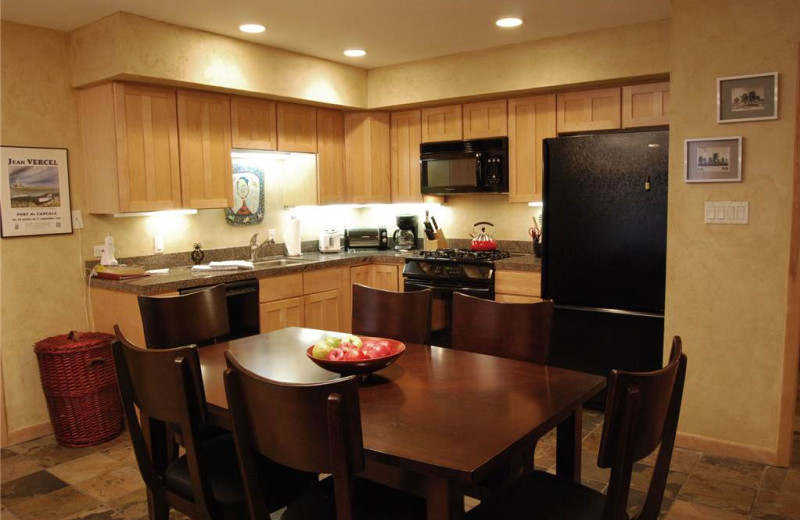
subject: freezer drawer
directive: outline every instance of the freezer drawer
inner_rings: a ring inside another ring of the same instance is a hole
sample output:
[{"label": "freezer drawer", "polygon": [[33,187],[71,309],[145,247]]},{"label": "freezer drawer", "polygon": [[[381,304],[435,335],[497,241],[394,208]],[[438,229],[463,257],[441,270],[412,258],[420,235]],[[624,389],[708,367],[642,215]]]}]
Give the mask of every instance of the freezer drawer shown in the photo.
[{"label": "freezer drawer", "polygon": [[[603,310],[555,305],[551,340],[550,359],[551,365],[597,374],[607,377],[613,368],[634,371],[649,371],[662,367],[664,324],[663,315],[640,313],[626,313],[610,310]],[[587,403],[589,407],[603,409],[605,401],[605,391]]]}]

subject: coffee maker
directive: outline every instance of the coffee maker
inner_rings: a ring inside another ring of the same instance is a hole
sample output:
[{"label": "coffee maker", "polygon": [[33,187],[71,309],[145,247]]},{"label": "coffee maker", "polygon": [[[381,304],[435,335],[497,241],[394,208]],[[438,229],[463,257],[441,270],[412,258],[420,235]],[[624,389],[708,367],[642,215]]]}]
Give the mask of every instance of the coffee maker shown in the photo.
[{"label": "coffee maker", "polygon": [[415,215],[400,215],[396,217],[396,224],[399,228],[394,232],[395,250],[407,250],[416,249],[416,245],[418,221],[418,217]]}]

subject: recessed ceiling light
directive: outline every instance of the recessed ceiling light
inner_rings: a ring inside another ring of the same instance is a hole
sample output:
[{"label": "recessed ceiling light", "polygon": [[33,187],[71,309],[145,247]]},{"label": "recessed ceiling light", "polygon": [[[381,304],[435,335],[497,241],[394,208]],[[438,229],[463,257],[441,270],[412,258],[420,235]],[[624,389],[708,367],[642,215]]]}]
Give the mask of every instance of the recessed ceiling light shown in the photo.
[{"label": "recessed ceiling light", "polygon": [[246,33],[251,33],[255,34],[264,32],[267,28],[263,25],[259,24],[243,24],[239,26],[239,30]]},{"label": "recessed ceiling light", "polygon": [[495,22],[497,26],[505,28],[510,28],[520,26],[523,22],[522,18],[509,17],[507,18],[503,18],[499,19]]},{"label": "recessed ceiling light", "polygon": [[344,51],[344,55],[350,57],[362,57],[366,55],[367,53],[365,50],[361,49],[348,49]]}]

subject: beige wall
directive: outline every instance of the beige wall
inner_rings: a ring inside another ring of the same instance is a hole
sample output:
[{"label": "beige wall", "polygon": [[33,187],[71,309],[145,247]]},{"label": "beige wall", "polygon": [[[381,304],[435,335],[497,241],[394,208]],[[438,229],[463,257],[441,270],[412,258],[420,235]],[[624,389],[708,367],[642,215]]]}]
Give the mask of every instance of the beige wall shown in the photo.
[{"label": "beige wall", "polygon": [[[47,421],[48,417],[39,380],[37,363],[32,347],[35,341],[73,330],[86,330],[88,325],[83,303],[85,292],[81,277],[80,231],[70,235],[2,239],[2,261],[0,265],[0,276],[2,280],[0,340],[8,426],[13,441],[14,433]],[[76,98],[70,84],[70,76],[67,39],[64,33],[3,22],[0,39],[1,67],[0,102],[2,106],[2,143],[6,145],[68,148],[72,207],[81,207],[84,192],[77,122]]]},{"label": "beige wall", "polygon": [[[688,437],[711,438],[739,445],[769,459],[777,452],[782,388],[787,384],[783,369],[788,349],[798,349],[796,344],[786,344],[787,332],[797,324],[797,305],[787,308],[792,220],[795,125],[798,82],[798,42],[800,38],[800,11],[796,0],[775,0],[757,3],[737,3],[734,10],[726,0],[672,0],[671,61],[670,168],[666,335],[681,334],[690,361],[680,429]],[[780,73],[780,113],[777,121],[716,124],[716,77],[775,71]],[[686,185],[683,181],[683,152],[684,138],[743,136],[743,183]],[[738,200],[751,202],[748,226],[712,226],[703,224],[703,203],[709,200]]]},{"label": "beige wall", "polygon": [[669,70],[669,21],[658,21],[649,23],[608,29],[512,45],[500,48],[442,57],[370,70],[368,74],[369,87],[368,104],[370,108],[395,106],[504,92],[539,90],[580,84],[666,74]]},{"label": "beige wall", "polygon": [[180,27],[125,13],[118,13],[71,32],[72,86],[79,87],[113,78],[125,78],[190,85],[211,89],[249,92],[258,95],[353,107],[366,107],[366,73],[363,69],[197,30]]}]

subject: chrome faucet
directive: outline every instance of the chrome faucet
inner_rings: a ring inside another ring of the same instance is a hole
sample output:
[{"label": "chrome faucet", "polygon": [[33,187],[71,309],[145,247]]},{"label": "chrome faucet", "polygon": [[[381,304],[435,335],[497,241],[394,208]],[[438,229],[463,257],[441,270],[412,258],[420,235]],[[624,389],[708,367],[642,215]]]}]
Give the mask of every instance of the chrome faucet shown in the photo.
[{"label": "chrome faucet", "polygon": [[258,234],[256,233],[250,238],[250,249],[251,253],[250,260],[254,262],[257,258],[257,252],[263,247],[268,244],[275,244],[274,238],[271,237],[260,244],[258,244]]}]

